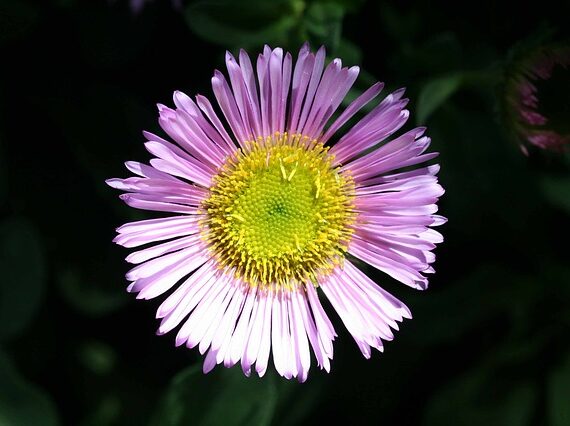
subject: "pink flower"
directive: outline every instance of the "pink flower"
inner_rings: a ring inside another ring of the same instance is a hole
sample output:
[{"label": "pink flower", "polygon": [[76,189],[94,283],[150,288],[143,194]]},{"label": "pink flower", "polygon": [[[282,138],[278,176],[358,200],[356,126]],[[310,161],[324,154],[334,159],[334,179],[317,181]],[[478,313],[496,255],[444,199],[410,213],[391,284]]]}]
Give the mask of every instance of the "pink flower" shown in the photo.
[{"label": "pink flower", "polygon": [[[566,134],[556,131],[550,124],[550,118],[540,111],[540,99],[541,93],[537,87],[537,83],[551,79],[554,70],[559,67],[567,73],[570,65],[570,48],[564,47],[540,47],[533,51],[516,64],[516,69],[506,86],[508,108],[515,124],[515,130],[518,137],[528,144],[547,150],[560,151],[570,143],[570,134]],[[521,150],[528,155],[527,147],[521,143]]]},{"label": "pink flower", "polygon": [[359,67],[343,68],[338,58],[325,67],[325,48],[314,53],[304,44],[294,65],[291,54],[266,46],[254,66],[243,49],[237,61],[229,52],[226,57],[229,80],[217,70],[212,79],[213,92],[226,121],[222,121],[209,100],[198,94],[194,100],[179,91],[174,93],[175,110],[159,104],[160,125],[175,144],[145,131],[147,150],[154,156],[149,165],[127,161],[126,166],[136,177],[107,180],[108,185],[126,192],[120,197],[131,207],[175,214],[167,217],[129,223],[118,228],[115,242],[128,248],[149,245],[129,255],[126,260],[137,265],[127,273],[128,291],[138,293],[137,298],[152,299],[176,287],[158,308],[157,317],[162,319],[157,334],[164,334],[179,326],[175,344],[205,352],[204,373],[223,362],[227,368],[240,362],[246,376],[253,369],[262,377],[268,368],[270,354],[279,375],[305,381],[311,364],[311,350],[318,366],[329,372],[336,332],[318,297],[325,295],[367,359],[373,348],[383,351],[383,341],[392,340],[398,322],[411,317],[407,306],[375,284],[357,265],[356,258],[416,289],[426,289],[435,257],[432,251],[443,237],[430,227],[446,222],[437,214],[437,201],[444,191],[437,181],[438,165],[409,168],[433,159],[437,153],[426,153],[431,140],[420,127],[392,137],[408,120],[403,88],[389,94],[355,125],[341,132],[350,119],[381,92],[383,85],[376,82],[337,116],[332,118],[359,73]]}]

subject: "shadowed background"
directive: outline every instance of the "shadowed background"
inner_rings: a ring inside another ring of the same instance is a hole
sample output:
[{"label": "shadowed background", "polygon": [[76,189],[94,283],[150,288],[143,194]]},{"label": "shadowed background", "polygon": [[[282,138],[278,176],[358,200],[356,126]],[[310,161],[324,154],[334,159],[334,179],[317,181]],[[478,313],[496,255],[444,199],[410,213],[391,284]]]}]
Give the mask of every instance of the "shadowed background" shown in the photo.
[{"label": "shadowed background", "polygon": [[[533,151],[526,158],[512,139],[500,112],[504,77],[510,60],[536,39],[564,39],[570,8],[541,1],[539,10],[480,1],[468,12],[418,0],[395,6],[387,2],[337,0],[215,1],[183,2],[156,1],[2,0],[0,7],[0,303],[0,425],[179,425],[202,424],[292,425],[335,421],[348,424],[477,425],[570,425],[570,264],[569,259],[570,155]],[[385,350],[366,361],[332,309],[328,309],[338,334],[331,374],[313,368],[306,383],[287,382],[270,369],[264,378],[243,378],[239,366],[202,376],[199,351],[173,347],[175,332],[157,338],[155,312],[161,300],[137,301],[125,292],[126,250],[111,244],[117,225],[155,215],[126,207],[104,183],[105,178],[127,176],[124,160],[148,161],[141,130],[159,132],[155,103],[170,104],[173,90],[212,97],[210,81],[214,68],[223,69],[224,52],[244,47],[254,57],[266,42],[296,52],[306,39],[316,48],[325,43],[330,58],[341,56],[345,65],[361,65],[361,75],[348,97],[352,99],[378,79],[387,83],[384,93],[405,85],[412,113],[408,127],[426,123],[441,165],[440,180],[446,191],[439,210],[450,221],[438,230],[444,234],[428,291],[414,291],[369,268],[373,279],[409,306],[415,318],[404,322]],[[552,109],[568,111],[570,88],[564,81],[553,89]]]}]

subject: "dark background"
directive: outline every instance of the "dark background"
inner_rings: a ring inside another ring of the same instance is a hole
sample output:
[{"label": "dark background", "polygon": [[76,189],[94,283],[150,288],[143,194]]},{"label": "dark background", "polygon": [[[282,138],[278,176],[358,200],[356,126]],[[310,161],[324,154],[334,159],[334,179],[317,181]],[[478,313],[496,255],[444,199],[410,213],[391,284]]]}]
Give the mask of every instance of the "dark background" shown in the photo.
[{"label": "dark background", "polygon": [[[0,425],[67,425],[312,424],[336,421],[342,424],[481,425],[570,425],[570,264],[569,259],[570,155],[532,150],[524,157],[501,114],[505,78],[512,60],[537,40],[565,40],[570,9],[560,3],[538,2],[528,6],[489,1],[465,3],[402,2],[291,0],[234,2],[226,0],[178,3],[151,1],[135,13],[127,1],[31,0],[0,0]],[[442,168],[439,178],[446,190],[439,209],[450,221],[440,229],[446,240],[437,250],[436,271],[426,292],[412,290],[373,270],[368,271],[378,283],[408,304],[415,318],[404,323],[384,353],[365,360],[333,311],[328,309],[339,334],[330,375],[313,367],[305,384],[285,381],[270,369],[264,378],[243,379],[239,367],[229,370],[220,367],[203,377],[199,352],[174,347],[174,334],[155,337],[157,300],[142,302],[125,293],[126,250],[111,244],[116,226],[152,215],[125,207],[103,179],[127,176],[124,160],[148,161],[141,130],[158,131],[156,102],[170,104],[173,90],[212,97],[210,81],[214,68],[223,69],[224,50],[245,47],[254,57],[265,42],[296,52],[304,40],[327,45],[330,57],[340,56],[346,65],[359,64],[363,70],[351,94],[352,98],[376,80],[385,81],[389,90],[405,86],[412,101],[410,125],[426,123]],[[552,89],[560,108],[569,106],[570,90]]]}]

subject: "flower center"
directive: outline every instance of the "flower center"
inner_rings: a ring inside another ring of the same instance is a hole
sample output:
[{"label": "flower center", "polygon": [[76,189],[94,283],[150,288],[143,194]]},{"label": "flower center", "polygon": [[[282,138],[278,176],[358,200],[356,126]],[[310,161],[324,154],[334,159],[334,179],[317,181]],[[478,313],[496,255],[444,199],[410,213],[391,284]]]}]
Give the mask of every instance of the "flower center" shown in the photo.
[{"label": "flower center", "polygon": [[221,266],[233,270],[234,274],[253,286],[258,285],[280,287],[290,287],[311,280],[315,285],[317,276],[327,273],[342,260],[352,233],[350,226],[355,218],[352,202],[354,197],[354,184],[352,179],[340,173],[332,164],[333,158],[321,144],[302,135],[277,134],[246,143],[246,149],[238,151],[234,157],[229,158],[213,180],[209,198],[203,202],[202,207],[206,215],[202,228],[203,236]]}]

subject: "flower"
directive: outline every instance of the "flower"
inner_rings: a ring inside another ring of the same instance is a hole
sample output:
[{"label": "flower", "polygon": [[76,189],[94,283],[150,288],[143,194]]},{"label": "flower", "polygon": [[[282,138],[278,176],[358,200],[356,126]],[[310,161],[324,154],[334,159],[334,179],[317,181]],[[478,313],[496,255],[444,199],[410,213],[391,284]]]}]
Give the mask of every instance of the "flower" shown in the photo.
[{"label": "flower", "polygon": [[[424,128],[416,128],[389,140],[408,120],[403,88],[390,94],[339,139],[340,129],[365,105],[377,97],[384,85],[376,82],[333,120],[333,115],[357,78],[359,67],[343,68],[340,59],[334,59],[325,69],[325,48],[313,54],[305,43],[293,67],[292,55],[266,46],[257,59],[256,72],[246,52],[240,50],[239,61],[226,53],[229,83],[221,72],[215,71],[211,84],[230,133],[208,99],[198,94],[195,100],[178,91],[174,93],[175,110],[159,104],[159,123],[175,144],[146,131],[146,149],[154,156],[149,165],[128,161],[125,166],[138,177],[107,180],[108,185],[126,192],[120,196],[131,207],[177,214],[167,217],[129,223],[118,228],[115,242],[127,248],[153,244],[129,255],[126,260],[137,265],[127,273],[128,291],[138,293],[137,298],[152,299],[178,286],[158,308],[157,317],[162,319],[157,334],[165,334],[181,324],[175,342],[205,353],[204,373],[223,362],[227,368],[239,362],[248,377],[253,367],[260,377],[267,371],[271,351],[276,372],[285,377],[305,381],[311,364],[311,348],[319,368],[329,371],[336,332],[319,299],[319,290],[329,301],[367,359],[373,348],[383,351],[383,341],[391,340],[398,321],[412,316],[404,304],[375,284],[356,264],[357,258],[415,289],[426,289],[435,257],[431,251],[443,237],[431,228],[446,221],[436,214],[438,197],[444,192],[437,180],[438,165],[401,170],[433,159],[437,153],[425,153],[430,143]],[[338,139],[331,148],[327,142]]]},{"label": "flower", "polygon": [[511,121],[514,125],[516,136],[523,141],[521,148],[524,154],[528,155],[528,150],[524,143],[543,149],[555,151],[560,151],[570,143],[570,134],[556,129],[551,124],[551,117],[540,110],[544,103],[544,99],[539,99],[544,96],[536,85],[552,78],[554,71],[558,69],[566,73],[566,80],[570,61],[570,47],[539,46],[515,63],[506,84],[506,98],[507,110],[511,116]]}]

